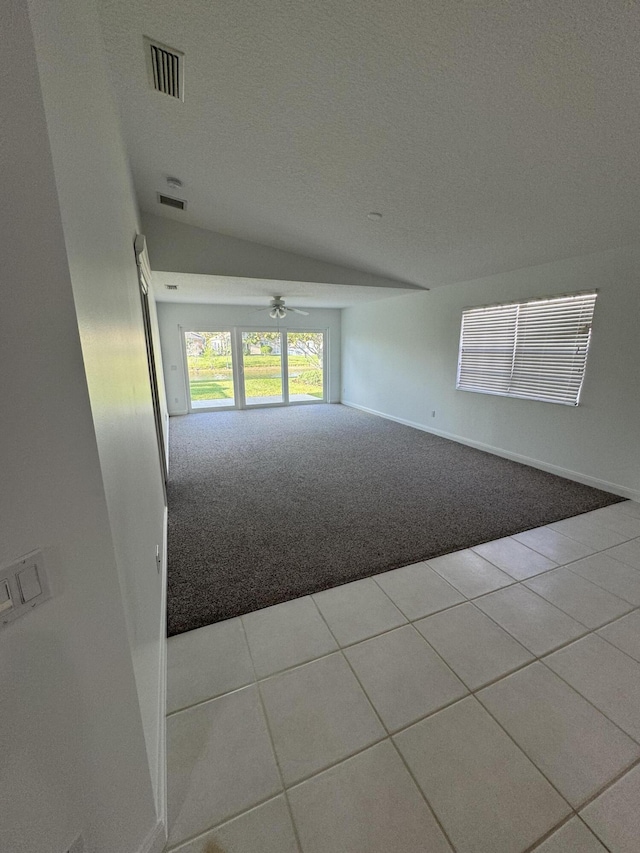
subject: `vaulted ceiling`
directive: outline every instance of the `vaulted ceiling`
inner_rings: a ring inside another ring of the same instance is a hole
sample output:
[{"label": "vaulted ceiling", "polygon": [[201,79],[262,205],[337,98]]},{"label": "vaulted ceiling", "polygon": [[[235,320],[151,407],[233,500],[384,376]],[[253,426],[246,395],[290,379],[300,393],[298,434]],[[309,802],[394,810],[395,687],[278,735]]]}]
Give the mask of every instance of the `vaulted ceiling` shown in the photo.
[{"label": "vaulted ceiling", "polygon": [[[640,6],[625,0],[226,0],[100,0],[105,39],[139,204],[145,210],[189,224],[405,282],[433,287],[622,245],[636,241],[640,212]],[[143,49],[144,34],[185,52],[185,103],[150,89]],[[156,196],[170,175],[180,177],[188,207],[183,213],[158,206]],[[367,219],[371,211],[383,214],[379,222]]]}]

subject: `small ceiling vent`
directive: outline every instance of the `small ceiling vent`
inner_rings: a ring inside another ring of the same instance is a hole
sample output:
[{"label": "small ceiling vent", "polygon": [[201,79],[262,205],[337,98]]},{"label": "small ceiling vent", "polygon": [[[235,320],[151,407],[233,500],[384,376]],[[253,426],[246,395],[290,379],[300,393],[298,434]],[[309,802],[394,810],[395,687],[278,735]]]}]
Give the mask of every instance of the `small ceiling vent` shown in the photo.
[{"label": "small ceiling vent", "polygon": [[184,53],[145,37],[144,40],[147,66],[151,87],[158,91],[184,101]]},{"label": "small ceiling vent", "polygon": [[165,288],[168,290],[176,291],[178,289],[178,285],[174,284],[165,284]]},{"label": "small ceiling vent", "polygon": [[186,209],[187,202],[184,200],[168,196],[161,193],[157,194],[158,201],[160,204],[171,207],[175,209],[182,210]]}]

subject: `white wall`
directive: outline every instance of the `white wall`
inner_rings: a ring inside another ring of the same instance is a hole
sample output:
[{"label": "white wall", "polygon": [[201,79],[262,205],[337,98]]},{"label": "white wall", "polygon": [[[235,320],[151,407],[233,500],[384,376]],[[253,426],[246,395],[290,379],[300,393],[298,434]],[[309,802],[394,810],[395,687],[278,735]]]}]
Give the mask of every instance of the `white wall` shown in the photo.
[{"label": "white wall", "polygon": [[19,79],[19,85],[1,87],[3,193],[2,218],[2,372],[1,514],[0,565],[40,546],[44,551],[54,598],[0,633],[1,850],[13,853],[62,853],[82,831],[88,851],[122,853],[140,850],[157,828],[156,807],[162,583],[155,569],[155,543],[163,537],[163,511],[132,248],[137,219],[106,78],[94,4],[85,0],[59,0],[55,4],[10,0],[0,7],[0,64],[3,79]]},{"label": "white wall", "polygon": [[[640,362],[638,342],[640,315],[640,248],[626,248],[529,268],[431,291],[345,309],[343,313],[343,401],[508,455],[527,457],[544,467],[638,499],[640,495]],[[574,407],[455,391],[461,312],[464,307],[593,289],[599,289],[591,346],[580,407]]]},{"label": "white wall", "polygon": [[[185,331],[210,331],[230,329],[235,326],[276,330],[276,322],[270,318],[267,311],[260,313],[252,306],[207,305],[168,303],[158,302],[157,307],[165,376],[165,383],[169,414],[185,414],[188,410],[188,392],[180,327]],[[341,311],[336,309],[309,309],[309,317],[289,313],[284,321],[280,321],[280,329],[319,331],[327,330],[328,376],[328,402],[340,402],[340,387]]]}]

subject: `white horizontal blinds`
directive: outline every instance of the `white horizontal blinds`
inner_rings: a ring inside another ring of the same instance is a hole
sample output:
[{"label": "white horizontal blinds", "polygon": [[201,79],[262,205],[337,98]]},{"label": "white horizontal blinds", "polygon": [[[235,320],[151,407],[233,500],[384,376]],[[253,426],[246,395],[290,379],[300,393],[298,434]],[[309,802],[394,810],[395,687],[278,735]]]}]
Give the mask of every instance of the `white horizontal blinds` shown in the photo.
[{"label": "white horizontal blinds", "polygon": [[587,357],[596,293],[587,293],[484,308],[469,309],[463,313],[457,388],[462,389],[574,405],[578,403]]},{"label": "white horizontal blinds", "polygon": [[513,373],[509,389],[509,395],[572,405],[577,405],[584,376],[596,297],[595,293],[523,303],[519,308]]},{"label": "white horizontal blinds", "polygon": [[518,305],[505,305],[486,308],[469,309],[463,312],[457,387],[466,390],[506,393],[511,379]]}]

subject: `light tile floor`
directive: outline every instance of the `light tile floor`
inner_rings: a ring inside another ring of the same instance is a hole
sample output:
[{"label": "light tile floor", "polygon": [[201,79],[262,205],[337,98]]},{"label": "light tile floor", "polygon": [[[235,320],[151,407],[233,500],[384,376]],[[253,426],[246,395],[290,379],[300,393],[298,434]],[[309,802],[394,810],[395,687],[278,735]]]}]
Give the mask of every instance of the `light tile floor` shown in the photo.
[{"label": "light tile floor", "polygon": [[168,789],[170,833],[168,850],[178,853],[500,853],[636,853],[640,850],[640,503],[624,503],[306,597],[172,638],[168,641]]}]

